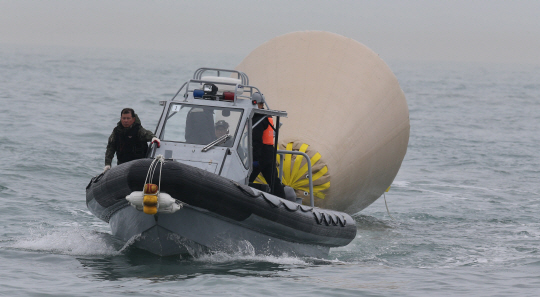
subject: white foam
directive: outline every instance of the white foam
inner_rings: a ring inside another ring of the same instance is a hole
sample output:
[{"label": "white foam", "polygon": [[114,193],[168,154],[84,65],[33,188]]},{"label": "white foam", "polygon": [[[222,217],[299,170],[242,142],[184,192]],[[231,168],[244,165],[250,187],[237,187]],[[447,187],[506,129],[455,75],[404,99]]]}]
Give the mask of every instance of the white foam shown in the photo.
[{"label": "white foam", "polygon": [[104,234],[82,230],[77,226],[73,226],[68,228],[56,228],[45,230],[42,228],[31,230],[31,234],[29,237],[15,240],[10,246],[11,248],[35,251],[42,251],[60,254],[75,255],[117,255],[121,252],[115,249],[113,245],[107,242]]},{"label": "white foam", "polygon": [[284,265],[306,266],[310,266],[311,264],[300,258],[294,256],[290,256],[285,253],[280,256],[264,255],[246,254],[242,252],[235,253],[218,252],[210,254],[202,254],[193,260],[198,261],[212,263],[222,263],[243,261],[264,262],[279,264]]},{"label": "white foam", "polygon": [[138,235],[135,235],[128,240],[120,250],[119,253],[123,252],[128,248],[143,235],[139,234],[136,234]]},{"label": "white foam", "polygon": [[410,183],[406,181],[395,181],[395,179],[391,185],[393,187],[407,187]]}]

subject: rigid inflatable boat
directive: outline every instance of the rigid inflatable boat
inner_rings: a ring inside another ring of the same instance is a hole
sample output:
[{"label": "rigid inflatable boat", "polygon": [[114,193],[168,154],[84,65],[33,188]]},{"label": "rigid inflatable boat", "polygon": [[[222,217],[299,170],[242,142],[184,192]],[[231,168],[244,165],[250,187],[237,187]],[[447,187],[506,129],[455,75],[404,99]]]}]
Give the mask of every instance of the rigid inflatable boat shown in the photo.
[{"label": "rigid inflatable boat", "polygon": [[[226,252],[246,252],[258,254],[308,256],[322,257],[328,254],[330,248],[348,245],[356,237],[356,224],[347,213],[314,207],[312,168],[310,157],[299,150],[278,150],[280,118],[288,116],[286,112],[271,109],[266,101],[266,109],[258,109],[256,102],[263,92],[249,84],[249,77],[241,71],[200,67],[189,81],[182,86],[171,100],[159,102],[164,107],[155,134],[161,141],[160,147],[150,146],[147,158],[121,164],[91,179],[86,189],[87,208],[97,217],[110,224],[113,235],[124,241],[158,255],[195,254],[219,251]],[[249,184],[249,177],[254,165],[252,154],[252,130],[259,122],[253,123],[252,118],[258,114],[276,118],[273,168],[282,176],[283,158],[297,160],[305,174],[305,188],[311,199],[305,204],[292,188],[286,187],[286,198],[277,197],[264,182]],[[218,122],[228,127],[226,135],[217,135],[214,129]]]}]

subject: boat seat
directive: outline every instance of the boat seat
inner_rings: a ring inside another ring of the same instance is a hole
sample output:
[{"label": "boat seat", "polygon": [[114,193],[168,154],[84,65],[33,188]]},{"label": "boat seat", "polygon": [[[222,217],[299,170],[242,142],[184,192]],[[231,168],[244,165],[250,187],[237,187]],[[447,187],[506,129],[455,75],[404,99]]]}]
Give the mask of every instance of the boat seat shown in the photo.
[{"label": "boat seat", "polygon": [[203,144],[205,145],[215,140],[215,130],[214,125],[213,112],[211,109],[199,108],[193,108],[188,114],[186,119],[185,134],[185,138],[187,143],[198,144]]}]

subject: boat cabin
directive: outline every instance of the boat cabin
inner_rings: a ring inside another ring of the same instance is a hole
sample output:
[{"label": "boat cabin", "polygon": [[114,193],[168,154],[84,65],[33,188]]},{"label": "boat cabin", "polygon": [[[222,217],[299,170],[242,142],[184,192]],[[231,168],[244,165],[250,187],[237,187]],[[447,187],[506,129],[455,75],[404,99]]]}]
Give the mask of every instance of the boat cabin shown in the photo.
[{"label": "boat cabin", "polygon": [[[163,107],[163,111],[156,129],[155,134],[161,141],[160,148],[153,146],[149,154],[151,158],[161,154],[167,159],[181,162],[227,178],[244,185],[248,185],[250,174],[253,168],[252,149],[252,129],[259,123],[252,123],[252,119],[255,114],[262,114],[275,117],[275,144],[274,149],[277,153],[280,119],[287,116],[287,112],[272,110],[265,101],[265,109],[258,109],[257,98],[261,97],[262,92],[255,87],[249,85],[249,80],[246,74],[241,71],[211,68],[200,68],[194,74],[193,79],[186,81],[171,100],[159,102]],[[276,161],[274,156],[274,165]]]}]

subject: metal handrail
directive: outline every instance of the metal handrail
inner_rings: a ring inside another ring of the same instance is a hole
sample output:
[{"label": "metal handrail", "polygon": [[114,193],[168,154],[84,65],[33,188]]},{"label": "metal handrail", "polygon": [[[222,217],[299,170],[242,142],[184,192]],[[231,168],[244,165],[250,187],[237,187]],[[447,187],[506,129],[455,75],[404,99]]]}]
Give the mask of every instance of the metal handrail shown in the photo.
[{"label": "metal handrail", "polygon": [[182,90],[185,85],[186,87],[187,82],[185,82],[179,89],[176,93],[171,100],[171,101],[175,101],[174,100],[181,91]]},{"label": "metal handrail", "polygon": [[219,77],[220,75],[221,77],[220,72],[224,72],[233,73],[237,74],[239,79],[241,79],[243,85],[249,85],[249,79],[247,75],[243,72],[235,70],[227,69],[213,68],[209,68],[203,67],[196,70],[193,76],[193,79],[199,79],[199,81],[202,77],[202,74],[207,71],[216,71]]},{"label": "metal handrail", "polygon": [[309,156],[305,153],[299,151],[277,150],[277,154],[281,155],[280,156],[280,177],[283,178],[283,159],[285,154],[298,155],[302,155],[306,159],[308,167],[308,175],[309,185],[310,201],[311,207],[314,207],[313,185],[312,174],[312,169],[311,160]]},{"label": "metal handrail", "polygon": [[[255,90],[260,93],[260,91],[257,87],[248,85],[243,85],[235,83],[223,82],[219,82],[208,80],[191,79],[185,83],[179,91],[184,88],[184,85],[186,88],[184,96],[184,101],[185,103],[188,97],[188,93],[190,92],[190,84],[195,83],[209,83],[225,85],[235,86],[234,99],[233,103],[236,104],[236,100],[239,98],[250,99],[253,92]],[[250,96],[242,95],[238,95],[237,93],[239,88],[248,89],[245,92],[249,93]]]},{"label": "metal handrail", "polygon": [[[249,79],[247,75],[243,72],[235,70],[215,68],[208,68],[204,67],[198,69],[194,72],[193,79],[198,80],[200,81],[202,78],[202,74],[207,71],[216,71],[218,75],[218,77],[221,77],[219,72],[225,72],[234,73],[238,75],[238,79],[242,80],[241,81],[241,85],[246,86],[250,85],[249,84]],[[189,83],[188,81],[181,86],[171,100],[171,101],[175,101],[174,100],[181,91],[185,85]],[[236,92],[239,86],[236,83],[235,94],[235,102],[236,100]],[[228,83],[220,82],[214,82],[212,83],[226,84]],[[251,88],[250,92],[251,94],[252,90]],[[229,85],[233,85],[235,84],[231,84]],[[258,89],[256,90],[260,92]],[[189,85],[188,88],[189,90]]]}]

